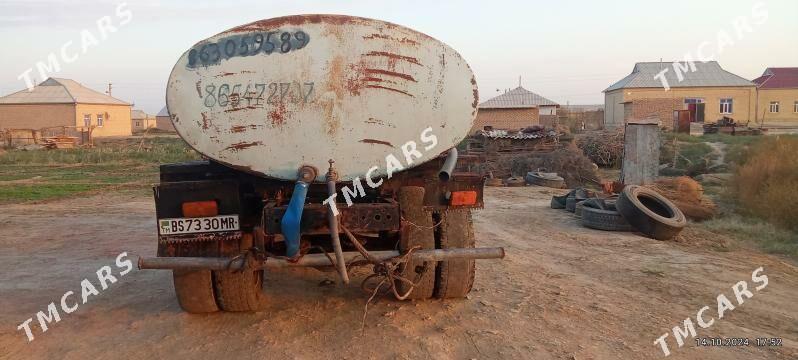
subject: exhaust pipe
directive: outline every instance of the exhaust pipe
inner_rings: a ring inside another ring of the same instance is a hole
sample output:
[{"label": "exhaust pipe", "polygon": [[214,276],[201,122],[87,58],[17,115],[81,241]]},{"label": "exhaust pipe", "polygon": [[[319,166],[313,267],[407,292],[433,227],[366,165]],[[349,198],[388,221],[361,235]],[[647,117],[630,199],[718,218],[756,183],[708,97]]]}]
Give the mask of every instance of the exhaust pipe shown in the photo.
[{"label": "exhaust pipe", "polygon": [[438,176],[440,181],[446,182],[450,179],[453,172],[458,159],[458,151],[456,148],[452,148],[449,152],[445,161],[439,172]]}]

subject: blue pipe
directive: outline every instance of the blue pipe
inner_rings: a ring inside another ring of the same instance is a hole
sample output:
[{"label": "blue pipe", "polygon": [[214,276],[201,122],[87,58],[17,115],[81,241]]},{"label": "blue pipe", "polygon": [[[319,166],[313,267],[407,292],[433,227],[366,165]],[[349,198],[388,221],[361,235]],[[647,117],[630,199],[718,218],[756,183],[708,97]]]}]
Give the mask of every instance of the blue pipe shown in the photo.
[{"label": "blue pipe", "polygon": [[285,239],[286,245],[286,256],[290,257],[294,257],[299,253],[300,239],[300,224],[305,201],[309,184],[299,181],[295,185],[294,190],[288,205],[287,210],[281,220],[281,231]]}]

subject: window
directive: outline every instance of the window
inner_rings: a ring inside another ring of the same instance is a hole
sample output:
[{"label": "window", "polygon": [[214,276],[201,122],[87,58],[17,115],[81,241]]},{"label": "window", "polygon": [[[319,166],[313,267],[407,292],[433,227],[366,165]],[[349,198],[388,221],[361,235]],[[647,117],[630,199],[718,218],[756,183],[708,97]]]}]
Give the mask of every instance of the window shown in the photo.
[{"label": "window", "polygon": [[771,102],[770,103],[770,113],[778,113],[779,111],[779,102],[777,101],[773,101]]},{"label": "window", "polygon": [[798,101],[795,101],[794,104],[794,112],[798,113]]},{"label": "window", "polygon": [[726,98],[724,99],[720,99],[720,113],[723,114],[732,114],[733,106],[733,100],[730,98]]},{"label": "window", "polygon": [[98,127],[102,127],[103,125],[104,115],[102,114],[97,114],[97,125]]},{"label": "window", "polygon": [[136,127],[141,127],[141,123],[140,121],[136,121],[135,124]]},{"label": "window", "polygon": [[84,119],[83,117],[84,122],[84,126],[86,127],[90,127],[91,125],[91,115],[89,114],[84,114]]},{"label": "window", "polygon": [[702,98],[685,98],[684,103],[687,104],[691,104],[704,103],[704,99]]}]

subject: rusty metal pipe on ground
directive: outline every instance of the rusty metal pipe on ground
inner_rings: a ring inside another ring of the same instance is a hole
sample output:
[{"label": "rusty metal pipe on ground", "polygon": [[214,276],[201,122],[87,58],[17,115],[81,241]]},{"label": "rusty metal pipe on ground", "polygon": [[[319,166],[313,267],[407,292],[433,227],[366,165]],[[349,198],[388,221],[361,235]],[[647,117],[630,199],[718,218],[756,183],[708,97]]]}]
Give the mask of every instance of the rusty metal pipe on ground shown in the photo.
[{"label": "rusty metal pipe on ground", "polygon": [[445,160],[438,175],[440,180],[445,182],[450,179],[456,165],[458,158],[458,150],[455,148],[451,148]]},{"label": "rusty metal pipe on ground", "polygon": [[[241,268],[244,264],[244,258],[209,258],[187,257],[156,257],[154,258],[139,258],[138,265],[139,269],[202,270],[235,270]],[[492,248],[468,248],[421,250],[413,252],[411,256],[413,260],[426,261],[441,261],[463,259],[502,259],[505,254],[504,249],[500,247]],[[294,263],[280,258],[270,258],[258,265],[261,268],[314,267],[331,266],[330,260],[323,254],[307,254]],[[372,251],[368,253],[380,261],[385,261],[402,255],[397,251]],[[342,255],[344,264],[357,260],[365,260],[359,252],[344,252]]]}]

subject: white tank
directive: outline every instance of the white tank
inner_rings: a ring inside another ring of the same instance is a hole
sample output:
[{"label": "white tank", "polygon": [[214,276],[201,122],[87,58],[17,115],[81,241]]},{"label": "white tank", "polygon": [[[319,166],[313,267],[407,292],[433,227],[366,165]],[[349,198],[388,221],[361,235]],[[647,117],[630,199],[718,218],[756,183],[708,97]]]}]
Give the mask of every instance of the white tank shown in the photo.
[{"label": "white tank", "polygon": [[[384,21],[339,15],[300,15],[262,20],[231,29],[199,42],[181,56],[169,76],[166,100],[176,130],[189,145],[207,157],[241,170],[277,179],[296,180],[299,166],[311,165],[319,169],[318,181],[322,181],[331,158],[342,181],[363,177],[372,166],[378,167],[368,175],[375,177],[386,175],[386,156],[393,154],[407,169],[422,163],[454,146],[467,136],[475,118],[478,99],[476,81],[466,61],[451,47],[422,33]],[[401,148],[407,141],[416,141],[420,155],[408,166]],[[437,145],[426,151],[420,135],[427,128],[437,139]]]}]

